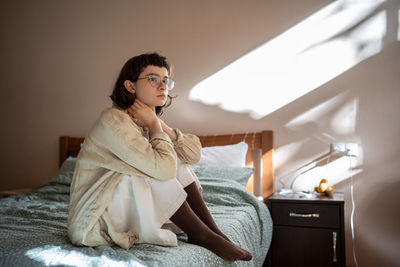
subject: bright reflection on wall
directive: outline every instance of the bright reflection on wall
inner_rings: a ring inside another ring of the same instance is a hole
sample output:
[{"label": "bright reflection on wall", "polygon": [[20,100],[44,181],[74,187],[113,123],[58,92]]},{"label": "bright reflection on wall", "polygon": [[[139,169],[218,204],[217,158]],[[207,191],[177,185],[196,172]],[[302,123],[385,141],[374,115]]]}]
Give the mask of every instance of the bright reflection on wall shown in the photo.
[{"label": "bright reflection on wall", "polygon": [[398,36],[398,41],[400,41],[400,8],[398,11],[398,17],[397,15],[398,19],[398,35],[397,38]]},{"label": "bright reflection on wall", "polygon": [[382,39],[386,32],[386,13],[382,11],[375,14],[375,9],[385,0],[356,1],[352,0],[339,0],[327,6],[285,32],[224,68],[196,85],[189,94],[189,99],[202,102],[209,105],[217,105],[223,109],[234,112],[248,112],[251,117],[255,119],[261,118],[320,86],[369,57],[378,53],[382,48]]},{"label": "bright reflection on wall", "polygon": [[287,162],[291,160],[296,154],[302,150],[304,145],[307,143],[308,139],[307,139],[299,141],[295,142],[294,142],[284,145],[281,146],[274,151],[274,165],[275,169],[278,169],[284,166],[285,162]]},{"label": "bright reflection on wall", "polygon": [[89,266],[119,266],[123,267],[126,266],[143,267],[145,266],[134,260],[130,260],[118,261],[110,259],[103,255],[101,256],[90,256],[80,252],[76,250],[67,250],[62,248],[58,246],[47,246],[45,247],[32,249],[27,251],[25,255],[47,266],[61,265],[76,266],[80,266],[84,267]]},{"label": "bright reflection on wall", "polygon": [[341,93],[334,97],[333,97],[322,103],[313,107],[307,111],[297,116],[293,119],[288,122],[285,126],[292,130],[296,130],[300,128],[304,127],[310,124],[320,122],[323,117],[328,117],[330,113],[335,112],[338,108],[348,97],[346,93]]},{"label": "bright reflection on wall", "polygon": [[332,185],[335,185],[361,172],[363,170],[356,167],[359,165],[357,158],[343,156],[335,159],[331,157],[327,157],[325,160],[325,164],[317,164],[313,166],[308,166],[309,169],[304,170],[302,174],[291,181],[291,185],[286,186],[296,191],[313,191],[315,186],[319,184],[320,180],[324,178],[327,179],[328,183]]},{"label": "bright reflection on wall", "polygon": [[[342,93],[322,103],[299,115],[287,123],[285,126],[292,130],[299,130],[310,127],[310,125],[316,125],[314,128],[327,130],[327,126],[329,125],[332,132],[337,135],[350,135],[355,133],[356,128],[358,105],[358,98],[350,98],[347,93]],[[323,134],[319,132],[315,132],[315,134]],[[334,140],[333,136],[330,140]]]},{"label": "bright reflection on wall", "polygon": [[318,156],[313,159],[312,158],[304,160],[300,167],[294,170],[289,171],[279,177],[278,181],[275,185],[275,190],[279,191],[284,188],[287,189],[291,189],[295,191],[303,191],[310,192],[314,191],[314,187],[318,185],[321,179],[327,179],[330,185],[336,185],[363,171],[361,168],[363,155],[361,146],[359,149],[360,154],[359,157],[353,157],[342,155],[331,155],[329,152]]},{"label": "bright reflection on wall", "polygon": [[[349,139],[356,142],[358,138],[355,136],[358,108],[358,97],[351,97],[348,92],[343,92],[318,105],[297,116],[287,123],[285,126],[295,132],[309,132],[306,138],[300,141],[277,148],[275,152],[276,157],[281,159],[276,169],[276,175],[279,179],[275,189],[289,188],[294,190],[307,191],[312,191],[322,178],[327,178],[330,184],[336,184],[362,171],[357,167],[362,165],[362,147],[359,146],[359,157],[333,156],[329,154],[329,145],[334,141],[349,141]],[[299,156],[298,154],[307,149],[308,143],[312,138],[320,140],[326,149],[317,155],[309,155],[306,159],[304,155]],[[301,166],[290,171],[290,166],[285,166],[285,162],[295,162],[292,166]],[[281,173],[283,169],[286,173]]]},{"label": "bright reflection on wall", "polygon": [[334,132],[338,134],[345,135],[350,135],[355,133],[356,129],[357,116],[358,106],[358,98],[350,100],[338,110],[331,120],[331,127]]}]

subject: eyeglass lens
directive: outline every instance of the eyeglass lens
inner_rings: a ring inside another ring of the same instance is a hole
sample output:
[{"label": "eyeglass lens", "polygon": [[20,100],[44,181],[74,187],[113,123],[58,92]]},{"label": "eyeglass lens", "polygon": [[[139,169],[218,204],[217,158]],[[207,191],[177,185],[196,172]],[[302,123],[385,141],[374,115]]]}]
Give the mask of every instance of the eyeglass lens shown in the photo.
[{"label": "eyeglass lens", "polygon": [[[153,86],[158,88],[160,86],[161,82],[161,78],[156,76],[147,76],[148,80]],[[172,90],[174,87],[174,81],[172,79],[168,78],[167,78],[162,81],[166,86],[167,86],[168,90]]]}]

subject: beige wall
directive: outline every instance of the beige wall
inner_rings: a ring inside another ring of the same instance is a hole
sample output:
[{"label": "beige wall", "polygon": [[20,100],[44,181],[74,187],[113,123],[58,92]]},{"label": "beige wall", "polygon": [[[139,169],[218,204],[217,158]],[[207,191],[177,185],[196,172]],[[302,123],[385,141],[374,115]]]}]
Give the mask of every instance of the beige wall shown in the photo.
[{"label": "beige wall", "polygon": [[[85,136],[101,110],[110,105],[108,95],[122,65],[129,57],[143,52],[158,51],[167,56],[173,64],[177,87],[174,92],[179,96],[163,117],[170,125],[198,134],[210,134],[271,129],[275,131],[276,163],[276,189],[291,171],[328,151],[330,140],[342,141],[350,138],[362,142],[363,156],[359,173],[353,177],[355,209],[355,249],[359,266],[394,266],[400,262],[397,250],[400,239],[399,197],[400,189],[400,129],[399,125],[400,75],[400,47],[396,37],[398,24],[395,17],[391,17],[383,50],[377,55],[368,59],[310,93],[259,120],[250,119],[247,115],[231,113],[186,99],[191,88],[205,78],[294,25],[332,1],[314,0],[295,1],[285,0],[255,1],[60,1],[9,1],[0,3],[0,43],[1,59],[0,74],[2,131],[0,136],[2,152],[0,190],[39,185],[50,179],[57,171],[58,135]],[[338,110],[350,100],[358,101],[355,131],[350,135],[335,135],[329,125],[333,114],[327,113],[300,127],[287,127],[287,123],[298,116],[338,95],[347,96],[337,105]],[[347,264],[353,264],[350,225],[351,202],[350,193],[350,178],[335,185],[337,190],[346,193],[346,238]],[[399,8],[397,1],[391,0],[383,8],[396,12]],[[289,156],[281,151],[293,144],[298,144],[297,151]]]}]

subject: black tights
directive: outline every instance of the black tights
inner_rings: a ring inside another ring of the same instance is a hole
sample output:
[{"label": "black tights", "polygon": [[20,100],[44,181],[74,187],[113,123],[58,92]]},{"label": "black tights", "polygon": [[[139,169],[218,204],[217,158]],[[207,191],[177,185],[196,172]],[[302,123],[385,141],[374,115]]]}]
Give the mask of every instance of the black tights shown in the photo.
[{"label": "black tights", "polygon": [[237,246],[233,243],[220,231],[212,217],[195,183],[193,182],[184,189],[188,195],[186,200],[176,212],[172,216],[170,219],[188,235],[188,242],[194,244],[201,246],[211,251],[220,257],[227,261],[246,260],[246,261],[251,260],[252,256],[249,252]]}]

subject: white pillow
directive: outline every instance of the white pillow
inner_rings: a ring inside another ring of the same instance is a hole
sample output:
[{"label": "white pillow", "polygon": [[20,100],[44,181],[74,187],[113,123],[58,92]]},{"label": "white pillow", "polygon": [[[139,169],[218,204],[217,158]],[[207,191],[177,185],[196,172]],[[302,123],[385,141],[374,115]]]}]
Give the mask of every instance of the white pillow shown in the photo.
[{"label": "white pillow", "polygon": [[201,160],[196,164],[201,165],[212,165],[227,166],[246,167],[246,156],[248,148],[248,144],[242,141],[242,142],[232,145],[217,146],[207,147],[202,148],[201,153]]}]

